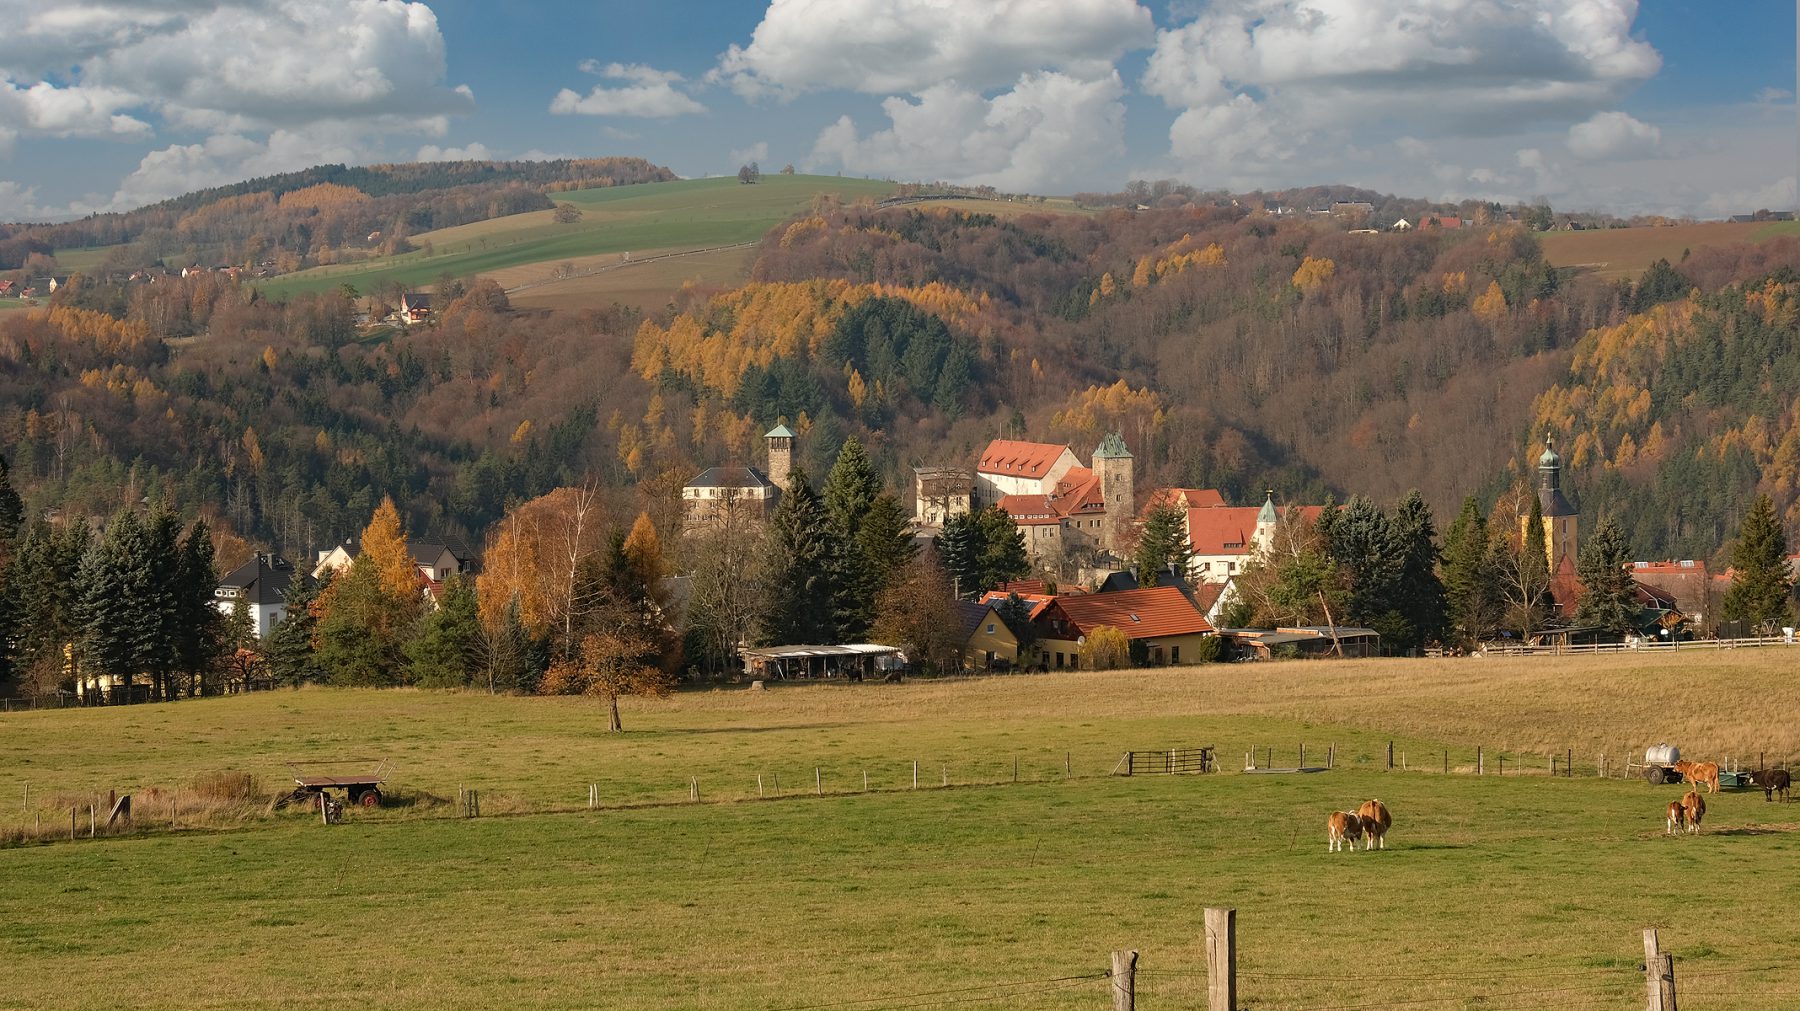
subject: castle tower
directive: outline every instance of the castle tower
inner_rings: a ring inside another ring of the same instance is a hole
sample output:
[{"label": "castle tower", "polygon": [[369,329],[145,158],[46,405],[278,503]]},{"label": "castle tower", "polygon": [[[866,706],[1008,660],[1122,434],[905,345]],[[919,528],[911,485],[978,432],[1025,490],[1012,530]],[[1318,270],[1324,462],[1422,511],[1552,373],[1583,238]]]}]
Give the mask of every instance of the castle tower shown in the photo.
[{"label": "castle tower", "polygon": [[1542,513],[1548,567],[1553,574],[1565,557],[1574,564],[1578,554],[1577,511],[1563,494],[1560,485],[1561,457],[1554,451],[1552,438],[1547,434],[1545,442],[1546,447],[1538,462],[1538,479],[1537,492]]},{"label": "castle tower", "polygon": [[779,424],[765,435],[768,449],[768,480],[782,491],[786,491],[792,467],[793,448],[796,435],[784,424]]},{"label": "castle tower", "polygon": [[1107,433],[1093,454],[1092,468],[1098,477],[1105,508],[1103,547],[1116,553],[1122,551],[1125,532],[1136,515],[1134,496],[1134,459],[1119,433]]}]

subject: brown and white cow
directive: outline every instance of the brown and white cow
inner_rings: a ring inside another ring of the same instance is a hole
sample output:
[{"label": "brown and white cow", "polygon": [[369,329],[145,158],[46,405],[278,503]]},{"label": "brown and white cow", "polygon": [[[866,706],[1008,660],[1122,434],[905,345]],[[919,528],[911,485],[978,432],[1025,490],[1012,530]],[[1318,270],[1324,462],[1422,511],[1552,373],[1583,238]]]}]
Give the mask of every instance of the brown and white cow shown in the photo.
[{"label": "brown and white cow", "polygon": [[1357,813],[1348,811],[1333,811],[1328,818],[1328,852],[1344,850],[1347,841],[1349,851],[1355,852],[1355,842],[1362,834],[1362,822]]},{"label": "brown and white cow", "polygon": [[1675,800],[1668,803],[1666,810],[1666,834],[1672,834],[1678,829],[1685,831],[1685,812],[1681,800]]},{"label": "brown and white cow", "polygon": [[1372,799],[1361,804],[1356,812],[1363,832],[1365,851],[1377,848],[1385,849],[1385,836],[1392,823],[1389,809],[1378,799]]},{"label": "brown and white cow", "polygon": [[1684,780],[1695,785],[1706,784],[1708,793],[1717,793],[1720,788],[1719,768],[1716,762],[1693,762],[1684,760],[1674,764],[1673,768],[1680,774]]},{"label": "brown and white cow", "polygon": [[1681,803],[1687,824],[1686,832],[1699,834],[1701,822],[1706,812],[1706,804],[1702,795],[1694,790],[1690,790],[1683,797]]}]

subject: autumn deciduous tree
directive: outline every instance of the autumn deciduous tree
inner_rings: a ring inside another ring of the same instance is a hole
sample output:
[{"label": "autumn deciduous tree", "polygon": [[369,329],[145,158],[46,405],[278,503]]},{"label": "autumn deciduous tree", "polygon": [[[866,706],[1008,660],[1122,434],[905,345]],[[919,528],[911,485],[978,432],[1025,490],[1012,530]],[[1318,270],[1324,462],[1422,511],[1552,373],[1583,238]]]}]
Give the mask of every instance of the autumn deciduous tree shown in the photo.
[{"label": "autumn deciduous tree", "polygon": [[411,555],[392,500],[384,498],[361,535],[361,550],[347,572],[334,579],[311,604],[316,621],[316,662],[334,684],[385,686],[406,683],[411,674],[403,653],[408,640],[414,635],[423,600],[423,580]]},{"label": "autumn deciduous tree", "polygon": [[544,676],[540,690],[545,694],[580,694],[605,700],[609,710],[609,732],[623,731],[618,698],[627,695],[664,696],[673,687],[673,679],[654,662],[658,645],[642,632],[629,615],[621,615],[598,623],[599,627],[583,636],[573,656],[554,661]]},{"label": "autumn deciduous tree", "polygon": [[1130,646],[1128,637],[1120,628],[1101,624],[1090,631],[1082,648],[1083,667],[1093,670],[1111,670],[1126,667],[1130,662]]},{"label": "autumn deciduous tree", "polygon": [[596,486],[562,487],[516,507],[489,533],[483,569],[476,581],[483,625],[491,633],[503,624],[509,608],[516,606],[520,622],[533,636],[551,635],[554,655],[566,659],[572,656],[579,638],[578,626],[583,615],[592,604],[580,578],[581,567],[605,547],[607,526]]},{"label": "autumn deciduous tree", "polygon": [[963,647],[950,579],[933,551],[926,550],[907,563],[894,583],[878,596],[873,634],[878,641],[900,646],[917,669],[927,673],[952,673],[960,668]]}]

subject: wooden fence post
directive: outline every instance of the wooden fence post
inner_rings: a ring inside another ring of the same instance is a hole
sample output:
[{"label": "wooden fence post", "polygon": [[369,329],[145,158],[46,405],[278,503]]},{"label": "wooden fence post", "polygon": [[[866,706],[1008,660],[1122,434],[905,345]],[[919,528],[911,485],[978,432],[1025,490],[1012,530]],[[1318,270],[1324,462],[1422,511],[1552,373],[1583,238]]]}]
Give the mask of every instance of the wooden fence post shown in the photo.
[{"label": "wooden fence post", "polygon": [[1299,746],[1297,768],[1305,768],[1305,745],[1303,741]]},{"label": "wooden fence post", "polygon": [[1114,1011],[1135,1011],[1135,967],[1139,952],[1132,950],[1112,951],[1111,960],[1111,976]]},{"label": "wooden fence post", "polygon": [[1572,778],[1572,747],[1568,747],[1566,751],[1564,767],[1566,778]]},{"label": "wooden fence post", "polygon": [[1482,777],[1485,773],[1484,762],[1484,754],[1482,746],[1477,746],[1477,775]]},{"label": "wooden fence post", "polygon": [[1661,951],[1656,928],[1646,928],[1643,932],[1647,994],[1647,1011],[1677,1011],[1672,956]]},{"label": "wooden fence post", "polygon": [[912,787],[915,791],[918,787],[918,761],[914,760],[912,764]]},{"label": "wooden fence post", "polygon": [[822,797],[822,776],[820,767],[815,766],[815,794]]},{"label": "wooden fence post", "polygon": [[1066,750],[1065,755],[1065,778],[1072,778],[1072,753]]},{"label": "wooden fence post", "polygon": [[1447,749],[1442,753],[1443,771],[1444,774],[1448,774],[1449,769]]},{"label": "wooden fence post", "polygon": [[765,797],[763,777],[761,773],[757,773],[757,779],[758,793],[759,797]]},{"label": "wooden fence post", "polygon": [[1387,770],[1392,771],[1394,767],[1394,744],[1391,739],[1387,748]]},{"label": "wooden fence post", "polygon": [[693,802],[698,802],[700,798],[697,783],[697,778],[691,777],[690,784],[690,800]]},{"label": "wooden fence post", "polygon": [[76,840],[76,818],[77,810],[75,806],[71,806],[70,811],[70,828],[69,835],[70,841]]},{"label": "wooden fence post", "polygon": [[1208,1011],[1236,1011],[1236,962],[1235,909],[1208,907],[1204,910],[1205,924],[1205,951],[1207,964]]}]

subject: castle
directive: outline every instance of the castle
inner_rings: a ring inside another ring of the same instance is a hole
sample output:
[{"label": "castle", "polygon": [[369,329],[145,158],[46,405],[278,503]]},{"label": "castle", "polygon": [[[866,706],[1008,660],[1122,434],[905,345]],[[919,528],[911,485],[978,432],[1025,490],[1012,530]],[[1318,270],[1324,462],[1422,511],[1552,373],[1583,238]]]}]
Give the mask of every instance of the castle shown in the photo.
[{"label": "castle", "polygon": [[1084,466],[1068,445],[997,439],[987,444],[973,472],[945,467],[915,468],[915,523],[923,530],[936,530],[951,516],[996,505],[1009,514],[1024,534],[1027,552],[1035,562],[1072,549],[1101,549],[1118,553],[1123,549],[1127,530],[1135,517],[1134,458],[1118,433],[1108,433],[1095,449],[1089,466]]}]

